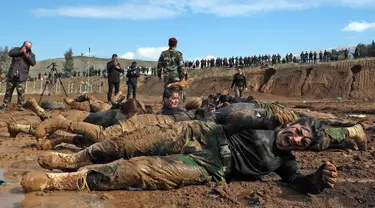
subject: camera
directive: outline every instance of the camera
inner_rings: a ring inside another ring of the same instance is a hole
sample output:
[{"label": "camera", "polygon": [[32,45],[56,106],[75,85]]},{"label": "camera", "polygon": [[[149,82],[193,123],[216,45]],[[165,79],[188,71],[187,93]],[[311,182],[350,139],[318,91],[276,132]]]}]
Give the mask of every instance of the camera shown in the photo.
[{"label": "camera", "polygon": [[31,48],[27,47],[25,47],[25,48],[27,52],[31,52]]}]

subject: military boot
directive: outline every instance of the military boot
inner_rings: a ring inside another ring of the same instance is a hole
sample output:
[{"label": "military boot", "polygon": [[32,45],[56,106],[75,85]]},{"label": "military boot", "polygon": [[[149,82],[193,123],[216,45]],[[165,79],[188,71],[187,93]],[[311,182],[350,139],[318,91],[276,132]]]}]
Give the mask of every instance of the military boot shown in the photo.
[{"label": "military boot", "polygon": [[113,96],[111,100],[112,100],[112,104],[116,104],[119,103],[119,99],[123,97],[124,96],[122,92],[120,90],[118,93]]},{"label": "military boot", "polygon": [[34,171],[36,172],[29,172],[24,175],[20,183],[25,192],[26,193],[35,191],[58,190],[83,190],[87,188],[86,178],[88,171],[87,169],[80,170],[82,171],[71,173],[49,173]]},{"label": "military boot", "polygon": [[67,103],[70,107],[71,109],[75,109],[83,111],[89,112],[91,111],[90,104],[88,101],[80,102],[76,102],[74,101],[68,104],[69,103]]},{"label": "military boot", "polygon": [[30,134],[34,136],[36,130],[30,125],[19,124],[13,123],[8,123],[8,131],[10,135],[10,137],[15,138],[18,134],[19,133],[23,133]]},{"label": "military boot", "polygon": [[66,132],[61,131],[57,131],[57,132],[51,135],[51,137],[44,139],[42,139],[38,140],[37,147],[38,150],[49,150],[58,145],[62,143],[65,143],[72,144],[75,136],[77,135]]},{"label": "military boot", "polygon": [[67,97],[66,96],[63,100],[65,103],[69,105],[70,104],[74,102],[74,99]]},{"label": "military boot", "polygon": [[348,139],[353,139],[358,147],[359,150],[367,151],[367,145],[368,139],[366,134],[362,126],[363,125],[358,124],[354,126],[353,127],[349,127],[345,128],[348,132]]},{"label": "military boot", "polygon": [[63,117],[62,115],[57,115],[59,116],[53,117],[51,118],[42,122],[38,127],[35,133],[35,137],[38,138],[36,139],[45,137],[48,133],[50,133],[54,132],[58,130],[63,130],[68,129],[71,122]]},{"label": "military boot", "polygon": [[93,164],[87,154],[87,150],[83,150],[79,152],[71,154],[67,154],[55,152],[49,152],[45,153],[38,158],[38,162],[41,167],[50,170],[57,169],[61,170],[65,172],[71,172],[76,171],[80,168],[87,165],[91,165]]},{"label": "military boot", "polygon": [[29,98],[24,105],[24,107],[32,111],[43,121],[49,118],[48,117],[46,114],[46,111],[38,105],[37,100],[36,102],[35,98]]}]

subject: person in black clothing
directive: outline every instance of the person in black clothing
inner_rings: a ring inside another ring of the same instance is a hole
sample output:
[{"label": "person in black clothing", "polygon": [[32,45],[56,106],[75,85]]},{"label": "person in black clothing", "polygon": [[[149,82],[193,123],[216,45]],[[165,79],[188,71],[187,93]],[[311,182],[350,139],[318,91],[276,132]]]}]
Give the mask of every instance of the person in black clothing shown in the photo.
[{"label": "person in black clothing", "polygon": [[236,97],[242,97],[244,90],[247,90],[247,82],[246,78],[243,74],[242,70],[241,69],[237,69],[237,73],[235,74],[232,83],[231,88],[232,90],[234,86],[235,96]]},{"label": "person in black clothing", "polygon": [[108,92],[107,97],[108,103],[112,103],[112,99],[111,99],[113,91],[113,88],[115,88],[115,94],[119,93],[120,85],[120,73],[122,73],[125,71],[123,70],[118,62],[118,58],[117,54],[113,54],[112,56],[112,60],[107,63],[107,67],[108,83]]},{"label": "person in black clothing", "polygon": [[17,91],[18,97],[18,110],[22,111],[26,110],[23,107],[24,95],[26,86],[26,82],[28,77],[30,66],[35,66],[36,62],[34,53],[31,50],[33,44],[29,41],[25,41],[21,47],[15,47],[9,51],[9,56],[13,58],[7,76],[6,92],[3,100],[3,104],[0,108],[0,113],[6,110],[11,101],[14,89],[18,90]]},{"label": "person in black clothing", "polygon": [[128,87],[127,100],[129,100],[132,93],[133,96],[133,99],[137,99],[136,98],[137,80],[140,75],[140,72],[138,68],[137,70],[137,62],[134,61],[127,72],[126,77],[128,77],[127,83]]}]

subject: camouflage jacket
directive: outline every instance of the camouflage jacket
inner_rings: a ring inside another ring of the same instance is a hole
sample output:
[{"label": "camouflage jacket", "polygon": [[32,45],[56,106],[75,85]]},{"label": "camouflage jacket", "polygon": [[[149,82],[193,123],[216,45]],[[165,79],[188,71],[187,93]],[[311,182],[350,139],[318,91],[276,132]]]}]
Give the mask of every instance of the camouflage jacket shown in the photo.
[{"label": "camouflage jacket", "polygon": [[157,67],[158,69],[158,77],[161,77],[162,73],[166,75],[173,73],[179,77],[180,77],[183,71],[184,62],[182,53],[172,48],[169,48],[169,49],[162,52],[159,58]]}]

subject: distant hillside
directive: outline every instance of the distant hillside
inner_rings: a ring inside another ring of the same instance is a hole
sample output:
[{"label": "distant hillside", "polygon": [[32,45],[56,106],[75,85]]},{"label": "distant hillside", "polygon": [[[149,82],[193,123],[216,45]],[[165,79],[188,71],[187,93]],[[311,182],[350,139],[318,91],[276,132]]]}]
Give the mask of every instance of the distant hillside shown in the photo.
[{"label": "distant hillside", "polygon": [[[83,56],[74,56],[74,60],[75,68],[76,71],[81,73],[86,70],[92,66],[96,69],[105,69],[107,62],[111,60],[109,59],[98,58]],[[55,59],[50,59],[39,61],[37,59],[37,64],[33,67],[31,68],[30,72],[30,76],[33,77],[37,76],[39,72],[40,73],[44,74],[45,72],[49,72],[51,68],[51,66],[48,70],[47,67],[53,62],[57,64],[57,69],[61,72],[63,72],[63,65],[66,59],[62,58],[57,58]],[[119,62],[123,68],[124,67],[130,66],[133,61],[136,61],[138,66],[147,67],[156,67],[157,63],[156,61],[147,61],[137,60],[119,59]],[[88,62],[87,69],[86,66],[86,62]]]}]

